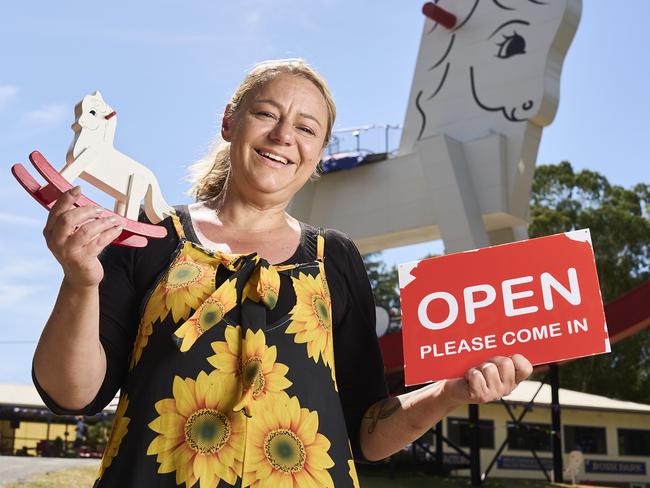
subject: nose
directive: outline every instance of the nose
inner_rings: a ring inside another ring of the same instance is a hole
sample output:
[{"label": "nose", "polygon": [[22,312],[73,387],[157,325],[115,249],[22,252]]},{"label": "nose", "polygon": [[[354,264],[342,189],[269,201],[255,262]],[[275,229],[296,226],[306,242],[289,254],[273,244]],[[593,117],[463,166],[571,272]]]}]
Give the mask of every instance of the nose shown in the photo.
[{"label": "nose", "polygon": [[293,129],[292,125],[285,120],[280,120],[272,129],[269,135],[272,140],[277,143],[283,145],[292,145],[294,141],[294,136]]}]

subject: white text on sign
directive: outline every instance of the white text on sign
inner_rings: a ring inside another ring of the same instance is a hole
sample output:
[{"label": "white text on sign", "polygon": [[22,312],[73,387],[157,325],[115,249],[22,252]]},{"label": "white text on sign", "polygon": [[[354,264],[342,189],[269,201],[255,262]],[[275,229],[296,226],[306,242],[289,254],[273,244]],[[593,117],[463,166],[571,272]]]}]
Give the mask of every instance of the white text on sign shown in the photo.
[{"label": "white text on sign", "polygon": [[[560,323],[552,323],[520,329],[516,331],[507,331],[500,335],[498,339],[496,334],[492,334],[453,341],[447,341],[441,344],[434,343],[420,346],[420,359],[424,359],[428,356],[433,357],[442,357],[497,348],[500,345],[511,346],[518,343],[522,344],[534,341],[539,341],[562,336],[563,332]],[[579,320],[566,320],[566,330],[568,334],[572,334],[588,331],[587,318]]]},{"label": "white text on sign", "polygon": [[[424,327],[431,330],[440,330],[449,327],[458,319],[459,307],[458,301],[453,294],[443,291],[438,291],[426,295],[421,301],[418,308],[418,316],[420,324]],[[539,277],[539,287],[541,291],[543,305],[546,310],[552,310],[554,305],[554,291],[572,305],[579,305],[581,301],[580,290],[576,268],[569,268],[567,271],[568,289],[550,273],[544,272]],[[511,317],[536,313],[539,309],[538,305],[517,306],[516,301],[534,297],[535,291],[529,287],[522,290],[521,285],[534,282],[534,276],[523,276],[502,281],[501,286],[502,307],[506,317]],[[463,289],[463,301],[466,324],[473,324],[476,320],[476,309],[485,308],[495,303],[497,296],[496,289],[490,284],[477,284]],[[428,306],[435,300],[442,300],[446,302],[449,311],[446,318],[438,322],[431,320],[428,313]],[[515,287],[520,287],[516,292]]]}]

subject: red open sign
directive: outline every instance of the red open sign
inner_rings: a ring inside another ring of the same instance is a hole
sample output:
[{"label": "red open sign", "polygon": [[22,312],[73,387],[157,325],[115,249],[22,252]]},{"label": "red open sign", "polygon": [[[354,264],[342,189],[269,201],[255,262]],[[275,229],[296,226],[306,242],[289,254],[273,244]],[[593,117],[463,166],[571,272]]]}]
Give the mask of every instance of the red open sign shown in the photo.
[{"label": "red open sign", "polygon": [[608,352],[610,347],[589,230],[571,232],[402,264],[399,268],[406,386],[447,378],[462,377],[469,368],[497,355],[523,354],[535,365]]}]

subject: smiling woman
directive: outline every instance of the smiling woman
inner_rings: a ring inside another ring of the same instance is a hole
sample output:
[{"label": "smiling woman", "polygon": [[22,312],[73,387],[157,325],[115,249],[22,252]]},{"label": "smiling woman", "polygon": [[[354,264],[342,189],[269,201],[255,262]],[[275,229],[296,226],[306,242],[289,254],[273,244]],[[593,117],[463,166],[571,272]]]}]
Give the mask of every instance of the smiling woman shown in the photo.
[{"label": "smiling woman", "polygon": [[194,205],[176,207],[176,213],[161,222],[169,237],[151,242],[144,248],[106,247],[119,232],[111,222],[95,219],[91,208],[71,208],[77,189],[64,194],[53,207],[45,231],[48,245],[66,272],[55,308],[44,330],[34,358],[33,379],[46,404],[57,413],[91,414],[100,411],[120,389],[122,400],[95,487],[150,486],[224,486],[251,487],[283,486],[358,487],[353,458],[375,460],[386,457],[421,435],[461,401],[488,401],[507,394],[531,367],[523,358],[498,358],[483,365],[481,374],[436,385],[388,402],[376,332],[373,296],[360,254],[351,239],[337,231],[317,229],[294,219],[285,210],[292,196],[313,176],[334,123],[335,109],[328,88],[320,76],[299,59],[261,63],[248,74],[225,109],[221,129],[222,143],[194,168]]},{"label": "smiling woman", "polygon": [[[327,116],[325,124],[322,128],[324,137],[324,145],[328,142],[336,115],[336,107],[326,83],[320,75],[300,60],[265,61],[257,65],[248,73],[231,98],[224,116],[230,118],[239,111],[241,105],[248,101],[262,87],[269,81],[280,75],[291,75],[311,82],[315,88],[320,91],[327,110]],[[204,201],[212,199],[221,193],[227,179],[230,168],[230,143],[219,137],[213,142],[212,147],[208,154],[190,168],[192,185],[191,194],[199,201]],[[314,170],[313,177],[318,175]]]}]

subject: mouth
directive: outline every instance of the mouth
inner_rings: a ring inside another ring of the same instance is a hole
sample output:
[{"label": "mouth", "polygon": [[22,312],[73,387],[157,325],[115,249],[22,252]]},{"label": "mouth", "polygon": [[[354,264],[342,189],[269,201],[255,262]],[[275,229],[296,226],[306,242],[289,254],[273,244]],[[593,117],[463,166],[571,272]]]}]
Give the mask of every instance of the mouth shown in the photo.
[{"label": "mouth", "polygon": [[105,119],[108,120],[115,116],[116,114],[116,112],[114,111],[105,116]]},{"label": "mouth", "polygon": [[290,160],[282,156],[275,154],[271,152],[259,149],[255,149],[258,155],[265,159],[274,163],[278,163],[285,166],[288,166],[295,163]]},{"label": "mouth", "polygon": [[[516,107],[514,107],[509,111],[507,111],[505,106],[497,106],[491,107],[482,102],[479,98],[477,92],[474,71],[474,67],[470,65],[470,80],[472,95],[476,103],[481,109],[492,112],[501,112],[506,119],[512,122],[520,122],[527,121],[529,117],[523,118],[517,117],[516,111]],[[523,104],[526,111],[533,107],[533,102],[529,100]]]}]

